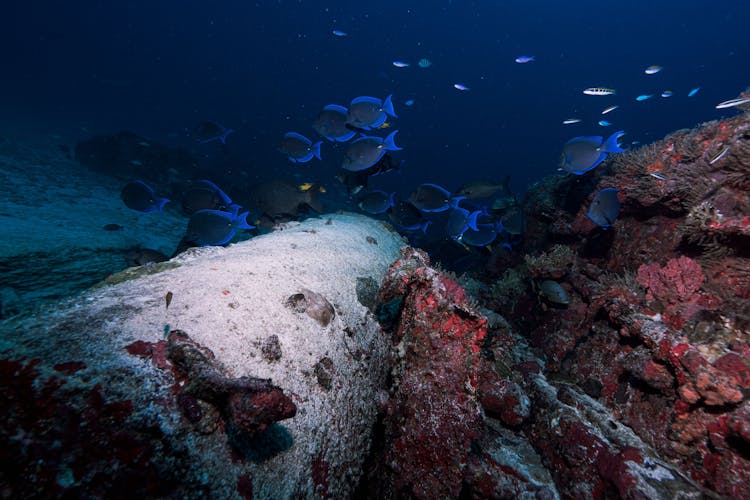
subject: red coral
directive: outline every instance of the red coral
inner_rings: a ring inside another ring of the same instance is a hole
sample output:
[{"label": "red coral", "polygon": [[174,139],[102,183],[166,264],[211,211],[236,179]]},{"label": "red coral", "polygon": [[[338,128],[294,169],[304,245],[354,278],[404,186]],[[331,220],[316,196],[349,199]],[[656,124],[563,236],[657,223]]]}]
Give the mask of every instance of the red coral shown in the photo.
[{"label": "red coral", "polygon": [[665,266],[661,268],[656,262],[649,265],[644,264],[639,267],[637,279],[639,284],[647,289],[647,299],[652,300],[658,300],[667,304],[674,304],[691,301],[705,279],[700,264],[686,256],[681,256],[669,260]]},{"label": "red coral", "polygon": [[384,303],[398,296],[403,298],[403,310],[398,324],[396,337],[404,342],[403,368],[397,389],[389,402],[385,421],[385,463],[389,465],[380,486],[394,495],[415,498],[454,498],[460,494],[463,478],[462,465],[467,463],[473,441],[481,424],[479,406],[474,393],[478,378],[478,346],[486,331],[486,320],[470,311],[466,303],[465,292],[453,281],[429,267],[427,255],[416,249],[403,249],[404,258],[391,265],[380,291],[380,301]]}]

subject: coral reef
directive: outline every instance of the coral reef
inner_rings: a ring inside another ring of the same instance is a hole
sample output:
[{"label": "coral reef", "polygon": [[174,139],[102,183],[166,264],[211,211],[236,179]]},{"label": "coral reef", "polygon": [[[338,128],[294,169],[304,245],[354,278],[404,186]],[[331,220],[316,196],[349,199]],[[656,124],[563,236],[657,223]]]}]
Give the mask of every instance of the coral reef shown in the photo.
[{"label": "coral reef", "polygon": [[[521,294],[512,309],[497,309],[536,355],[539,372],[527,372],[522,388],[531,400],[532,410],[521,428],[555,479],[560,494],[568,497],[635,496],[640,483],[628,475],[636,468],[666,467],[695,493],[702,488],[721,496],[743,498],[750,496],[750,443],[747,431],[750,360],[750,252],[750,195],[747,182],[750,174],[750,112],[723,121],[706,123],[695,129],[679,131],[651,145],[614,156],[586,178],[553,178],[539,184],[528,194],[524,209],[530,221],[523,248],[529,257],[509,271],[530,282],[537,277],[556,277],[570,298],[567,308],[548,308],[536,298]],[[605,231],[593,225],[584,214],[591,194],[604,187],[616,187],[622,195],[622,211],[613,228]],[[612,430],[627,425],[642,442],[603,439],[605,426],[594,431],[589,413],[593,405],[610,414]],[[494,295],[505,293],[490,285],[482,298],[490,308],[498,305]],[[576,411],[569,419],[559,412],[561,402]],[[497,416],[496,397],[489,400],[490,413]],[[545,417],[551,412],[558,413],[553,427]],[[639,493],[650,498],[656,496],[646,488]],[[513,421],[499,413],[505,426]]]},{"label": "coral reef", "polygon": [[[144,497],[453,498],[750,498],[750,192],[750,112],[674,133],[660,142],[611,157],[594,171],[582,176],[554,176],[532,187],[523,205],[528,227],[516,250],[488,258],[488,273],[460,278],[431,266],[427,255],[370,219],[345,215],[284,226],[284,230],[229,248],[192,250],[146,271],[122,273],[100,287],[33,320],[4,324],[0,366],[0,396],[7,404],[0,429],[0,484],[8,496],[111,496],[125,488]],[[602,230],[585,215],[592,194],[610,186],[621,192],[621,214],[610,229]]]}]

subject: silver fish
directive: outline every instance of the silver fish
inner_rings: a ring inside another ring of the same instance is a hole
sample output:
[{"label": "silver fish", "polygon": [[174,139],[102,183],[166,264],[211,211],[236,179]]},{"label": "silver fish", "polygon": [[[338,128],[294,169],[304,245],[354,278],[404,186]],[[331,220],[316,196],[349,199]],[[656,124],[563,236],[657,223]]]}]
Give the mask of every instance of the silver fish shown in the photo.
[{"label": "silver fish", "polygon": [[728,153],[731,148],[731,146],[726,146],[726,147],[711,160],[710,159],[709,165],[712,165],[720,160]]},{"label": "silver fish", "polygon": [[723,109],[738,106],[750,102],[750,97],[743,98],[738,98],[725,101],[720,103],[716,105],[716,109]]}]

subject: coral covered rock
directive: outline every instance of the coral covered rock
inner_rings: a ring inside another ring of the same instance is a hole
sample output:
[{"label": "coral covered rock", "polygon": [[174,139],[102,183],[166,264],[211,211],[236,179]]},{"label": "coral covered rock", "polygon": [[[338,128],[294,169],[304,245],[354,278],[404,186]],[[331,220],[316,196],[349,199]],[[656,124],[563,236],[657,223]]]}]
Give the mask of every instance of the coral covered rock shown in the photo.
[{"label": "coral covered rock", "polygon": [[477,385],[480,343],[486,331],[486,320],[468,303],[465,291],[449,277],[429,267],[429,260],[424,252],[408,248],[402,258],[392,265],[380,292],[380,301],[385,303],[395,300],[402,301],[400,317],[394,333],[399,342],[399,356],[396,389],[389,402],[385,422],[385,455],[383,460],[387,467],[385,491],[397,496],[410,496],[418,498],[455,497],[460,493],[463,474],[462,469],[470,453],[471,441],[477,437],[481,422],[479,405],[475,393]]},{"label": "coral covered rock", "polygon": [[[559,429],[552,436],[542,423],[551,392],[537,384],[521,386],[532,400],[530,441],[541,451],[562,493],[571,497],[598,495],[614,487],[620,496],[634,496],[642,481],[627,478],[634,465],[653,469],[654,459],[679,467],[697,484],[721,495],[737,498],[750,496],[750,462],[743,419],[747,416],[750,315],[747,303],[750,292],[750,240],[746,231],[750,218],[750,194],[746,180],[750,175],[750,113],[745,113],[724,121],[707,123],[694,130],[681,130],[654,144],[615,156],[601,168],[583,179],[559,178],[542,183],[529,193],[526,208],[530,230],[525,243],[525,252],[538,257],[526,259],[527,270],[517,267],[529,280],[556,266],[544,263],[552,255],[574,255],[574,265],[558,275],[570,298],[568,309],[545,308],[535,297],[520,297],[512,310],[501,311],[512,326],[516,326],[540,356],[548,379],[563,379],[576,389],[567,396],[580,410],[583,392],[612,413],[613,426],[628,425],[644,443],[627,445],[639,450],[618,446],[615,452],[591,426],[591,420],[579,413],[563,426],[565,418],[554,421]],[[613,227],[605,231],[592,225],[584,214],[592,193],[607,187],[616,187],[622,196],[622,210]],[[647,488],[639,493],[651,498]],[[571,464],[577,464],[574,470],[564,471]],[[652,458],[644,459],[647,448]]]}]

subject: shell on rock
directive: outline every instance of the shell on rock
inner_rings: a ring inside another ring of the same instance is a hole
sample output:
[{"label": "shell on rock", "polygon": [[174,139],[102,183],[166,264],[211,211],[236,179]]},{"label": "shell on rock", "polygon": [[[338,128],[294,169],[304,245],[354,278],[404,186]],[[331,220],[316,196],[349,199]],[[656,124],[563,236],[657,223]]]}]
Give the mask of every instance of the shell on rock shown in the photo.
[{"label": "shell on rock", "polygon": [[303,312],[318,322],[324,327],[328,326],[335,315],[335,310],[328,300],[320,294],[310,290],[302,288],[300,292],[289,297],[286,302],[286,306],[296,312],[302,313]]}]

